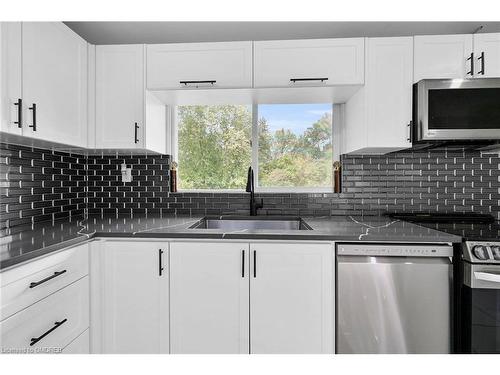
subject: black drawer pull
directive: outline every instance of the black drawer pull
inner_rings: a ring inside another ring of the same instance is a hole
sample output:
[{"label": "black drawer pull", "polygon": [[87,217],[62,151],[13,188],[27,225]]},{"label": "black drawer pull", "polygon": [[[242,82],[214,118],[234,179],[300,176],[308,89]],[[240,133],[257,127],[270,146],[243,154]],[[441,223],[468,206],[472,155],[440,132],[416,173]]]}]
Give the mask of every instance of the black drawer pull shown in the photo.
[{"label": "black drawer pull", "polygon": [[14,122],[14,123],[18,125],[18,128],[22,128],[22,100],[23,99],[19,98],[16,103],[14,103],[18,108],[17,107],[18,115],[18,121]]},{"label": "black drawer pull", "polygon": [[30,106],[29,109],[30,110],[32,110],[33,114],[33,121],[32,125],[29,125],[29,127],[33,128],[33,131],[36,131],[36,103],[33,103],[31,108]]},{"label": "black drawer pull", "polygon": [[65,319],[59,322],[55,322],[53,327],[40,336],[36,338],[31,338],[30,346],[32,346],[52,332],[63,324],[67,321],[66,317]]},{"label": "black drawer pull", "polygon": [[324,82],[328,80],[329,79],[325,77],[321,77],[319,78],[291,78],[290,81],[294,83],[298,82],[313,81],[317,81]]},{"label": "black drawer pull", "polygon": [[190,84],[207,84],[214,85],[216,82],[216,80],[188,80],[184,81],[179,81],[180,84],[186,86],[187,86]]},{"label": "black drawer pull", "polygon": [[162,265],[163,261],[162,263],[162,258],[163,252],[160,248],[159,251],[159,276],[162,276],[162,273],[164,269]]},{"label": "black drawer pull", "polygon": [[29,288],[33,288],[50,280],[67,272],[66,270],[61,270],[63,271],[54,272],[54,274],[44,279],[37,282],[31,282]]}]

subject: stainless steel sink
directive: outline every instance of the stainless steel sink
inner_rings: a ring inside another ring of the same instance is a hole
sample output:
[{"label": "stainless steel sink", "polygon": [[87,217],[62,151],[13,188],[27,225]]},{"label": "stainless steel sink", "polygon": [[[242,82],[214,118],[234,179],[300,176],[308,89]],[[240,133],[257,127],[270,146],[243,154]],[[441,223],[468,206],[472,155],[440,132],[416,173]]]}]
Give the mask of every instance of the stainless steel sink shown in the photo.
[{"label": "stainless steel sink", "polygon": [[206,217],[190,227],[188,229],[219,229],[227,231],[250,230],[311,230],[313,229],[300,218],[296,217],[278,217],[273,216],[253,217],[240,216],[242,217],[228,216],[226,217]]}]

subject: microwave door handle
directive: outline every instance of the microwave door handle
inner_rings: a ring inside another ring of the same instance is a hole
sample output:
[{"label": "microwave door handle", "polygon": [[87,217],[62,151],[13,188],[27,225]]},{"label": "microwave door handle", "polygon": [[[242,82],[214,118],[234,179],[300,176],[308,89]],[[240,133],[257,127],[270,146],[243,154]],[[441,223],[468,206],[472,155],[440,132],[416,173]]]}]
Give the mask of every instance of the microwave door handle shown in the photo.
[{"label": "microwave door handle", "polygon": [[489,282],[500,283],[500,274],[497,274],[485,272],[474,272],[474,277],[478,280],[487,281]]}]

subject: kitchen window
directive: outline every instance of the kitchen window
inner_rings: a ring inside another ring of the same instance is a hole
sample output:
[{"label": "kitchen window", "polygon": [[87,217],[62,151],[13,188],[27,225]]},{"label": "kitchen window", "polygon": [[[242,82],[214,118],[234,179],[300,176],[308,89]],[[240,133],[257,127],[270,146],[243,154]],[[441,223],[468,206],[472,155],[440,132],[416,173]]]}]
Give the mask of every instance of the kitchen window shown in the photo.
[{"label": "kitchen window", "polygon": [[308,104],[208,105],[185,105],[176,107],[175,125],[176,132],[174,148],[174,159],[179,163],[178,180],[179,190],[197,191],[204,190],[217,190],[240,191],[245,189],[248,166],[253,166],[257,191],[303,192],[310,191],[332,191],[333,130],[332,121],[332,104]]}]

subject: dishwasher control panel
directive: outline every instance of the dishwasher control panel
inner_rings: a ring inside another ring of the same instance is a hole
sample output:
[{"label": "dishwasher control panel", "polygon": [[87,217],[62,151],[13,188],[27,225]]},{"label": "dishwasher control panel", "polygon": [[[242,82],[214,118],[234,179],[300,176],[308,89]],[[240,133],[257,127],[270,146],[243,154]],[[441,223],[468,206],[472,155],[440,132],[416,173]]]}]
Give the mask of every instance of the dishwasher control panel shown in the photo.
[{"label": "dishwasher control panel", "polygon": [[385,245],[355,244],[337,244],[337,255],[366,256],[390,256],[413,257],[453,257],[453,246],[434,245]]}]

